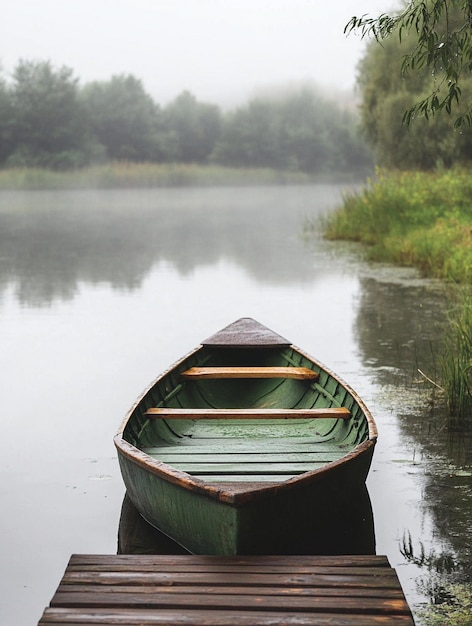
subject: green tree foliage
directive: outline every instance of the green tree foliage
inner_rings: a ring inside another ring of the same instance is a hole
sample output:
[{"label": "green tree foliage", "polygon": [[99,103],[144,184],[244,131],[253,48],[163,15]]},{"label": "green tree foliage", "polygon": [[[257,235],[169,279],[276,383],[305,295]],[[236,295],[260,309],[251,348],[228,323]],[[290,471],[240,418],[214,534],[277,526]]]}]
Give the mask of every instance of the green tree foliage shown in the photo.
[{"label": "green tree foliage", "polygon": [[[418,67],[415,72],[403,73],[404,60],[412,55],[417,45],[416,37],[411,33],[403,33],[402,38],[389,37],[383,41],[381,46],[374,40],[368,44],[365,55],[360,64],[358,80],[362,96],[361,109],[361,124],[366,138],[373,148],[378,165],[402,169],[431,169],[439,165],[449,166],[470,161],[472,130],[466,127],[458,129],[450,115],[430,115],[418,109],[415,103],[427,100],[429,94],[438,87],[436,75],[432,75],[429,66]],[[462,75],[462,91],[465,96],[472,93],[472,77]],[[448,24],[438,25],[438,33],[453,23],[454,13],[450,12]],[[405,124],[405,111],[414,111],[411,120],[415,123]],[[465,104],[461,102],[455,104],[458,114],[464,113]],[[456,21],[461,16],[456,12]]]},{"label": "green tree foliage", "polygon": [[[397,33],[399,42],[409,37],[411,44],[402,61],[401,68],[403,74],[425,69],[435,78],[432,88],[418,101],[411,105],[404,114],[404,120],[408,125],[419,112],[427,118],[442,110],[451,113],[454,104],[458,104],[463,94],[463,79],[468,79],[472,71],[472,2],[468,0],[413,0],[408,2],[403,2],[403,8],[394,15],[383,14],[376,18],[371,18],[365,15],[361,17],[352,17],[346,27],[344,32],[360,31],[362,36],[371,35],[382,44]],[[457,128],[465,122],[472,125],[472,106],[467,98],[468,106],[458,113],[455,123]]]},{"label": "green tree foliage", "polygon": [[114,76],[108,81],[90,83],[81,88],[69,68],[54,69],[48,62],[21,62],[15,70],[11,83],[0,80],[0,166],[37,166],[55,168],[75,167],[103,160],[200,163],[299,171],[315,174],[346,172],[366,173],[371,166],[370,154],[357,133],[357,117],[355,113],[324,99],[312,89],[302,89],[274,97],[258,98],[233,111],[223,113],[216,105],[199,102],[190,92],[184,92],[163,108],[159,107],[145,90],[140,80],[131,75]]},{"label": "green tree foliage", "polygon": [[352,170],[355,165],[366,168],[370,165],[370,155],[356,133],[356,117],[330,102],[325,101],[310,89],[301,90],[275,98],[258,98],[228,115],[223,126],[221,135],[212,159],[222,164],[234,166],[270,167],[305,171],[311,173]]},{"label": "green tree foliage", "polygon": [[246,107],[242,107],[227,115],[220,139],[216,145],[213,157],[214,161],[223,165],[256,167],[281,166],[278,160],[278,150],[276,133],[274,125],[273,107],[269,103],[255,100],[249,103]]},{"label": "green tree foliage", "polygon": [[67,167],[75,164],[76,159],[80,159],[82,145],[83,115],[79,99],[78,81],[70,69],[63,67],[55,71],[49,62],[20,61],[13,74],[13,84],[8,91],[9,103],[5,98],[7,91],[3,87],[0,105],[9,117],[7,123],[4,119],[3,131],[7,133],[12,152],[7,159],[12,164],[52,166],[59,167]]},{"label": "green tree foliage", "polygon": [[8,87],[4,81],[0,79],[0,163],[5,161],[9,156],[13,150],[14,144],[12,122],[13,124],[13,106],[11,96]]},{"label": "green tree foliage", "polygon": [[158,133],[159,129],[158,107],[144,89],[141,81],[131,75],[119,75],[106,82],[94,82],[86,85],[82,91],[82,98],[87,112],[88,124],[93,135],[105,149],[108,158],[119,160],[143,161],[156,159],[160,153]]},{"label": "green tree foliage", "polygon": [[163,119],[165,150],[167,160],[189,163],[196,162],[205,162],[211,153],[219,136],[221,127],[221,112],[217,106],[198,102],[190,92],[186,91],[181,94],[163,110]]}]

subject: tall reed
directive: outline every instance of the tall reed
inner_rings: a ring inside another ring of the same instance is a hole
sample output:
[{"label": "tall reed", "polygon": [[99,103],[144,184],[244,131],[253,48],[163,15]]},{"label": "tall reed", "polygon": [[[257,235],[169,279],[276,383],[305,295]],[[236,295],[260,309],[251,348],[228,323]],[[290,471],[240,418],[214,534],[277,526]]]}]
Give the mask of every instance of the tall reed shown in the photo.
[{"label": "tall reed", "polygon": [[447,422],[449,430],[454,431],[469,430],[472,426],[472,295],[469,289],[462,289],[459,293],[455,304],[450,314],[449,327],[446,333],[444,344],[439,362],[443,387],[445,391],[448,408],[448,415]]}]

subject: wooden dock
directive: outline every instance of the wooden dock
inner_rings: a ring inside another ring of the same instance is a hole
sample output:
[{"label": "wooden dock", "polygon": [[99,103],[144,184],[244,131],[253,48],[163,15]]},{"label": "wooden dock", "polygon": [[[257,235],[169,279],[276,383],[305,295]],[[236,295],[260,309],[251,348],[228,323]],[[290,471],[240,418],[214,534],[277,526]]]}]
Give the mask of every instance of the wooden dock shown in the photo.
[{"label": "wooden dock", "polygon": [[157,625],[253,626],[272,625],[357,626],[414,626],[413,618],[395,571],[384,556],[265,556],[235,557],[180,555],[73,555],[49,607],[45,609],[39,625]]}]

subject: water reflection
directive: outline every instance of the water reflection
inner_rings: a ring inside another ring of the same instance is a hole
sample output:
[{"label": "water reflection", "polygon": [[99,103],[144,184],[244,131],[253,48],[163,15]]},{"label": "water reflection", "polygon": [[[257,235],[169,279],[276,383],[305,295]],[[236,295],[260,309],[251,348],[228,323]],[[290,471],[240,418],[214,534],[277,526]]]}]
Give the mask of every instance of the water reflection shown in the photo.
[{"label": "water reflection", "polygon": [[342,187],[318,185],[295,188],[291,187],[259,188],[166,189],[134,191],[4,192],[0,195],[0,290],[4,290],[9,283],[13,284],[16,296],[21,303],[35,306],[49,304],[56,299],[69,299],[76,295],[79,283],[110,283],[115,289],[136,290],[155,264],[164,261],[183,274],[190,274],[198,266],[216,264],[221,258],[235,262],[259,281],[273,282],[275,276],[278,284],[311,282],[314,277],[310,254],[300,256],[301,236],[304,216],[320,215],[340,197]]},{"label": "water reflection", "polygon": [[127,494],[125,494],[122,505],[120,518],[119,521],[117,554],[187,554],[190,553],[179,544],[175,542],[166,535],[147,523],[134,506]]},{"label": "water reflection", "polygon": [[[375,541],[374,524],[371,501],[366,487],[357,493],[347,494],[344,500],[339,500],[334,514],[331,506],[329,515],[325,513],[326,507],[321,502],[316,526],[311,528],[309,534],[303,537],[298,537],[296,542],[291,538],[290,552],[282,545],[276,553],[332,555],[357,554],[375,554]],[[118,534],[118,554],[183,554],[188,553],[184,548],[150,525],[143,519],[125,493],[121,511]]]},{"label": "water reflection", "polygon": [[423,368],[433,377],[431,367],[445,321],[445,308],[447,297],[445,290],[437,283],[419,280],[413,270],[399,270],[395,272],[388,268],[377,268],[376,277],[365,276],[360,279],[361,288],[358,312],[355,327],[360,349],[363,355],[363,362],[374,370],[378,383],[390,385],[392,381],[410,381],[418,378],[417,368]]},{"label": "water reflection", "polygon": [[[318,219],[339,200],[343,188],[318,186],[304,188],[179,190],[0,193],[0,302],[3,366],[0,397],[4,446],[2,453],[2,503],[13,516],[3,516],[3,575],[6,606],[0,606],[0,623],[31,625],[50,599],[71,552],[108,553],[116,550],[115,531],[123,494],[118,464],[111,451],[111,438],[124,412],[148,381],[206,336],[238,317],[250,315],[282,333],[333,368],[360,393],[376,417],[380,433],[368,482],[376,521],[375,543],[370,512],[354,521],[352,508],[337,516],[348,524],[338,531],[332,550],[349,551],[354,535],[359,550],[386,553],[398,573],[410,602],[416,602],[415,581],[428,567],[417,558],[422,542],[425,554],[450,555],[465,580],[471,559],[472,515],[472,437],[449,436],[444,429],[439,399],[416,371],[418,367],[432,377],[446,298],[441,287],[398,268],[369,267],[352,248],[318,239],[302,243],[301,232],[305,216]],[[130,522],[120,528],[120,550],[134,550],[146,532]],[[89,481],[91,462],[98,462],[99,473],[113,477],[108,481]],[[401,538],[411,536],[414,558],[409,560]],[[36,471],[24,472],[24,457]],[[332,521],[320,525],[323,539]],[[357,543],[364,529],[369,537]]]},{"label": "water reflection", "polygon": [[[450,576],[445,564],[462,580],[471,580],[472,543],[472,437],[470,433],[448,433],[445,427],[444,400],[430,384],[418,373],[418,368],[434,379],[445,321],[447,293],[443,286],[433,281],[418,280],[414,272],[397,273],[396,280],[392,280],[391,271],[378,268],[376,278],[368,276],[361,279],[361,293],[355,326],[362,359],[382,392],[383,401],[395,415],[403,454],[396,461],[403,464],[420,486],[421,500],[414,505],[434,522],[433,537],[423,538],[418,529],[410,532],[410,521],[405,518],[403,538],[400,542],[400,550],[406,560],[420,568],[429,575],[433,572]],[[420,579],[421,592],[427,591],[431,586]]]}]

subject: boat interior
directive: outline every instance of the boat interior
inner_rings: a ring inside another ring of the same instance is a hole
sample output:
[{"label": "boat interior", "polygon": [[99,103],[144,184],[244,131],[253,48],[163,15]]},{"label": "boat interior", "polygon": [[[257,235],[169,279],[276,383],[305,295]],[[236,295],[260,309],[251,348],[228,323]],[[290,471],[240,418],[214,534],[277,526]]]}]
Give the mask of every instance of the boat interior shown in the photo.
[{"label": "boat interior", "polygon": [[128,421],[124,434],[125,439],[158,462],[162,462],[205,482],[282,482],[323,467],[340,459],[368,437],[368,426],[362,410],[349,390],[335,377],[292,346],[250,349],[237,347],[219,348],[202,346],[157,380],[134,410]]}]

